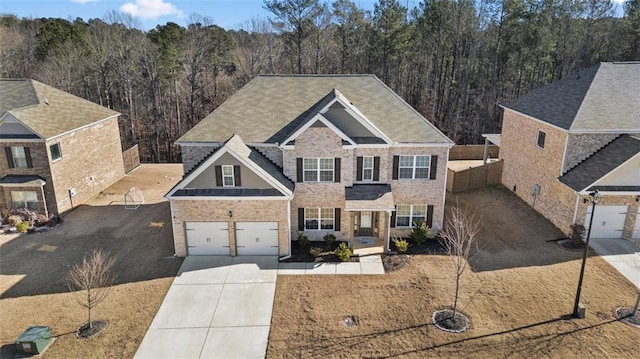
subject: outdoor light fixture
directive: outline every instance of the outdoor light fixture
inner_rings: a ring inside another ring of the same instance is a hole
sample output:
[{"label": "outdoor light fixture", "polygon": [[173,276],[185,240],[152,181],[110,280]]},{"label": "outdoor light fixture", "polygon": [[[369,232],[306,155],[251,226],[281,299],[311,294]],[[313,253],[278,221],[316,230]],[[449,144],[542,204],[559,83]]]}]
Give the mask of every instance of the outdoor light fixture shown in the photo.
[{"label": "outdoor light fixture", "polygon": [[[573,311],[573,317],[581,319],[584,318],[585,314],[584,309],[581,310],[580,305],[580,300],[581,290],[586,262],[587,257],[589,248],[589,244],[593,220],[596,206],[602,197],[598,190],[594,192],[589,193],[591,203],[593,203],[593,208],[592,208],[585,246],[583,256],[577,291]],[[586,204],[586,198],[585,201]]]},{"label": "outdoor light fixture", "polygon": [[233,213],[230,209],[228,212],[229,217],[232,217],[233,215]]}]

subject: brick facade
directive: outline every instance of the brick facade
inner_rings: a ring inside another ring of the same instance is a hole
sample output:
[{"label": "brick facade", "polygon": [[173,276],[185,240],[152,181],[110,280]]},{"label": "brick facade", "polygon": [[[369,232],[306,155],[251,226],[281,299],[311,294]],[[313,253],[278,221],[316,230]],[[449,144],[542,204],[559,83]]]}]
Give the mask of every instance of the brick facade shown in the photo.
[{"label": "brick facade", "polygon": [[[588,156],[618,136],[616,135],[570,135],[565,131],[506,109],[504,109],[501,141],[500,159],[504,160],[502,183],[550,221],[563,232],[568,235],[570,231],[570,227],[573,222],[584,224],[587,208],[591,205],[582,201],[589,196],[578,196],[575,191],[558,180],[563,170],[563,155],[565,155],[565,143],[570,146],[567,150],[564,168],[570,168],[583,160],[580,156]],[[633,234],[638,204],[632,195],[606,194],[599,205],[629,205],[623,238],[630,239]],[[544,149],[538,148],[536,144],[538,129],[546,132]],[[541,186],[540,194],[534,199],[533,190],[535,183]],[[584,142],[585,148],[578,149]]]},{"label": "brick facade", "polygon": [[[278,222],[279,256],[287,255],[289,250],[288,223],[288,201],[283,200],[171,200],[173,233],[176,255],[183,257],[187,255],[187,242],[185,228],[185,222],[195,222],[224,221],[228,222],[231,255],[236,255],[235,228],[235,222]],[[229,211],[232,211],[233,216],[229,217]]]}]

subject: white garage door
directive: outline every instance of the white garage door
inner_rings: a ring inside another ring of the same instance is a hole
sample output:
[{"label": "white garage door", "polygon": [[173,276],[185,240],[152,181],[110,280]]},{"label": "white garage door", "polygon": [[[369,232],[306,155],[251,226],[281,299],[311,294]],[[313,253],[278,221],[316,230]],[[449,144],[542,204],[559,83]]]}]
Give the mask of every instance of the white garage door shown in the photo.
[{"label": "white garage door", "polygon": [[[615,206],[597,205],[595,211],[593,225],[591,231],[591,238],[622,238],[628,207],[626,206]],[[587,209],[587,212],[585,222],[585,227],[588,229],[592,208],[592,206]]]},{"label": "white garage door", "polygon": [[236,222],[237,255],[278,255],[278,222]]},{"label": "white garage door", "polygon": [[188,255],[230,255],[229,234],[227,222],[186,222],[186,228]]}]

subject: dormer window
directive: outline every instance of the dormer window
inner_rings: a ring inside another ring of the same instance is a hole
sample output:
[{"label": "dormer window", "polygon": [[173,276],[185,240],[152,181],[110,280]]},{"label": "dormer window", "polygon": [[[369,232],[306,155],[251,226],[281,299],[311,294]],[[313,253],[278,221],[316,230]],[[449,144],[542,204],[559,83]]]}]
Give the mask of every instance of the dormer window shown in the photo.
[{"label": "dormer window", "polygon": [[234,170],[233,166],[229,165],[223,165],[222,167],[223,183],[223,187],[233,187],[235,186],[234,179]]}]

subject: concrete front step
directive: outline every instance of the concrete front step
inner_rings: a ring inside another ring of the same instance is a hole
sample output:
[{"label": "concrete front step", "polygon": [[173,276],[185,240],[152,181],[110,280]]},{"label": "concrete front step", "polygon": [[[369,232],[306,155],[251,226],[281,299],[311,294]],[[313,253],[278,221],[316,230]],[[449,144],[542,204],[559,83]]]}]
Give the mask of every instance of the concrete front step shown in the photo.
[{"label": "concrete front step", "polygon": [[379,255],[384,253],[384,247],[382,246],[371,246],[373,247],[369,247],[355,248],[353,252],[354,255],[358,256]]}]

